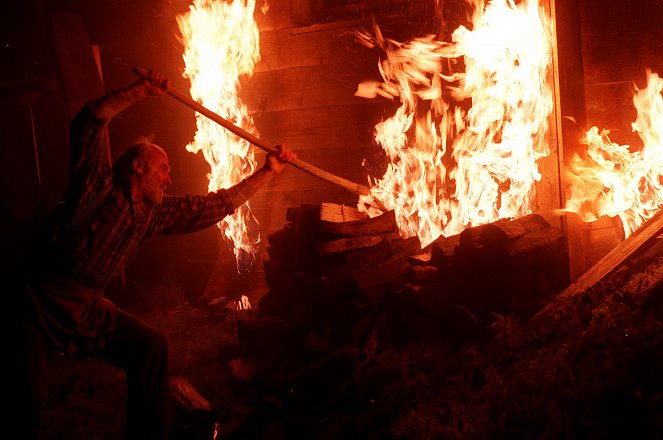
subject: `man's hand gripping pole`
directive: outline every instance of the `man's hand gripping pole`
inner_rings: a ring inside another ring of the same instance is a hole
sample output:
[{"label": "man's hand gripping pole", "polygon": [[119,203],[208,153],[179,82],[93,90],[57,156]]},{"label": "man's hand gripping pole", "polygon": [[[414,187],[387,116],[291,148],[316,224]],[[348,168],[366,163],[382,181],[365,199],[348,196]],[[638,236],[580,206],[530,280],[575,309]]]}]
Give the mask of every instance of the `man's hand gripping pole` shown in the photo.
[{"label": "man's hand gripping pole", "polygon": [[[174,88],[171,87],[166,90],[166,93],[181,103],[201,114],[266,152],[277,152],[276,148],[264,141],[230,122]],[[333,174],[295,158],[290,160],[289,163],[305,172],[321,179],[337,185],[349,191],[358,195],[369,195],[370,191],[368,187],[355,183]],[[139,68],[134,68],[133,72],[143,79],[147,79],[147,70]]]}]

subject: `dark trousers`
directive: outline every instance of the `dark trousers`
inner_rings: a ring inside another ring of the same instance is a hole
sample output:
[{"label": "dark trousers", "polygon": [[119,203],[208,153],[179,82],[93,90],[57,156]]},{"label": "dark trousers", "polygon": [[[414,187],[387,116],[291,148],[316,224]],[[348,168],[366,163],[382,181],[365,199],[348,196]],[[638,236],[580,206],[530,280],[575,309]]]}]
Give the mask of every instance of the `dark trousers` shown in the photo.
[{"label": "dark trousers", "polygon": [[[125,370],[128,386],[126,439],[152,439],[165,438],[172,424],[172,407],[169,386],[167,340],[163,332],[118,309],[115,327],[98,357],[111,364]],[[11,408],[9,412],[9,424],[4,429],[14,426],[17,439],[34,439],[38,438],[47,404],[50,357],[53,350],[31,315],[14,316],[14,322],[18,324],[9,335],[14,354],[10,359],[14,370],[9,377],[14,392],[8,401]]]}]

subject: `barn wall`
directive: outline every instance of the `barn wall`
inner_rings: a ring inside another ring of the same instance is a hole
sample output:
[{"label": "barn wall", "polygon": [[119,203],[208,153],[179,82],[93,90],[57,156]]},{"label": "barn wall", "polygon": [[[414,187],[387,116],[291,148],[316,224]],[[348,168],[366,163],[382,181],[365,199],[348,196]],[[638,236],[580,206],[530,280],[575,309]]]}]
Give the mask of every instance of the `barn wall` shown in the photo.
[{"label": "barn wall", "polygon": [[[367,168],[361,165],[365,159],[377,158],[380,150],[372,140],[375,124],[392,114],[398,103],[380,99],[367,99],[354,96],[358,83],[369,79],[380,80],[377,66],[379,53],[362,46],[355,41],[353,29],[371,29],[370,13],[366,11],[349,14],[324,23],[306,8],[313,3],[306,0],[274,0],[266,15],[258,11],[254,14],[260,30],[261,60],[256,66],[254,75],[243,82],[242,98],[251,111],[261,138],[273,144],[283,143],[295,150],[299,159],[354,182],[367,185]],[[282,228],[287,208],[307,204],[330,202],[356,205],[358,195],[296,169],[288,169],[255,196],[253,202],[265,236],[275,230]],[[373,11],[381,27],[392,36],[405,40],[431,31],[436,32],[434,2],[391,1],[388,7]]]},{"label": "barn wall", "polygon": [[[631,129],[631,123],[635,121],[636,113],[632,101],[634,85],[642,89],[645,85],[647,67],[663,76],[663,3],[659,0],[641,0],[637,2],[594,0],[579,0],[579,8],[581,45],[584,80],[586,127],[596,126],[600,129],[609,129],[612,141],[637,148],[643,144]],[[623,240],[623,232],[618,219],[605,217],[593,223],[582,224],[571,214],[568,220],[577,227],[570,229],[572,260],[572,275],[574,279],[584,272]]]}]

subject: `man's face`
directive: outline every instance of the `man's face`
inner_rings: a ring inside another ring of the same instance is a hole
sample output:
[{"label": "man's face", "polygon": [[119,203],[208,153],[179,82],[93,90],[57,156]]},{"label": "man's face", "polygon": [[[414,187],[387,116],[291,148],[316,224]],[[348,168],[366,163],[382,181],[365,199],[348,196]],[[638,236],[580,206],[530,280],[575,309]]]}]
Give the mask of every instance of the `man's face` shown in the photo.
[{"label": "man's face", "polygon": [[138,173],[139,179],[139,191],[141,192],[143,201],[148,204],[153,206],[162,203],[165,189],[173,183],[169,175],[171,168],[169,164],[167,153],[157,146],[153,144],[143,157],[144,168]]}]

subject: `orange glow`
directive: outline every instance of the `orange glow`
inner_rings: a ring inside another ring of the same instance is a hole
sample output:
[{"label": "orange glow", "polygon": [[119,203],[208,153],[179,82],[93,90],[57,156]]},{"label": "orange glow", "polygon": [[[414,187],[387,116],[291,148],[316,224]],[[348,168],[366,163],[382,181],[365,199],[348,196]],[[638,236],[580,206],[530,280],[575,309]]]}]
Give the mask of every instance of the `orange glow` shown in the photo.
[{"label": "orange glow", "polygon": [[655,73],[647,71],[647,87],[642,90],[636,90],[633,100],[637,113],[637,119],[631,126],[643,142],[642,148],[634,152],[629,145],[619,145],[611,141],[607,130],[600,131],[595,125],[586,134],[584,141],[587,145],[586,159],[576,155],[566,169],[566,176],[569,186],[569,196],[563,211],[577,213],[584,222],[593,222],[603,215],[620,217],[626,238],[657,212],[663,202],[663,186],[661,181],[663,168],[663,80]]},{"label": "orange glow", "polygon": [[[219,115],[252,134],[258,135],[247,109],[238,96],[240,75],[252,75],[254,66],[259,60],[259,31],[253,18],[255,0],[235,0],[231,2],[210,0],[194,0],[187,13],[177,17],[182,42],[184,46],[185,76],[191,80],[191,97]],[[208,190],[212,191],[234,185],[256,170],[256,161],[249,143],[203,116],[196,114],[197,130],[193,141],[186,148],[193,153],[201,152],[210,166]],[[249,203],[245,203],[231,216],[227,217],[219,225],[226,238],[234,243],[238,269],[248,269],[258,248],[260,238],[255,232],[257,222],[251,211]]]},{"label": "orange glow", "polygon": [[371,181],[371,195],[360,198],[359,207],[374,215],[379,213],[363,204],[378,199],[386,208],[395,210],[402,236],[418,235],[424,247],[439,236],[456,234],[466,228],[505,218],[517,218],[530,213],[535,184],[541,178],[536,161],[550,154],[546,137],[549,116],[553,110],[552,87],[548,80],[552,61],[552,21],[535,0],[519,2],[494,0],[484,8],[480,0],[475,0],[472,30],[460,25],[453,33],[451,42],[441,41],[431,35],[403,43],[385,39],[376,27],[375,37],[365,33],[358,34],[361,43],[369,47],[380,47],[386,54],[379,67],[384,83],[361,83],[356,94],[370,99],[378,95],[400,100],[401,105],[393,116],[376,125],[375,138],[387,154],[389,161],[387,172],[382,178]]}]

